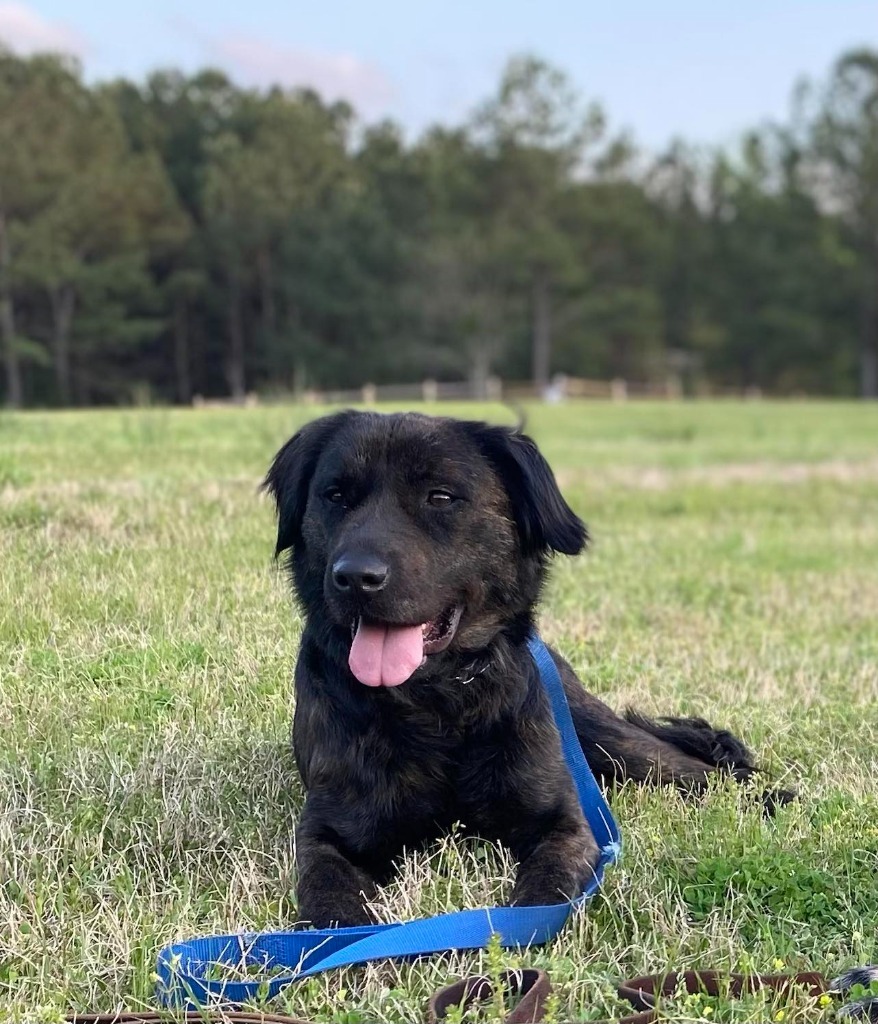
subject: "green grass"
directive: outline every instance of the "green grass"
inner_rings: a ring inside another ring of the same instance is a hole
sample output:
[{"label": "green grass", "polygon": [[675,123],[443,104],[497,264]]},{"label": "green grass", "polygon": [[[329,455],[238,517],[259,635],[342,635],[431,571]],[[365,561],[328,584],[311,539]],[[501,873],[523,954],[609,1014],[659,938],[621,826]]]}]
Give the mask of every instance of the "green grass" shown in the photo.
[{"label": "green grass", "polygon": [[[454,976],[521,963],[550,967],[558,992],[557,1020],[587,1020],[615,1012],[614,980],[672,967],[835,969],[878,959],[878,711],[878,406],[835,404],[628,404],[530,408],[530,426],[596,538],[590,555],[557,563],[542,615],[543,634],[567,654],[587,685],[613,705],[702,714],[744,735],[778,778],[801,788],[802,801],[766,823],[746,795],[721,785],[697,806],[666,792],[624,791],[615,803],[627,844],[623,863],[608,874],[604,893],[548,947],[519,955],[492,951],[336,972],[288,988],[271,1008],[323,1022],[422,1021],[428,993]],[[155,954],[166,942],[199,933],[283,928],[295,919],[292,827],[302,796],[288,748],[292,669],[301,622],[272,559],[273,512],[256,488],[271,456],[307,412],[277,407],[243,411],[142,411],[6,415],[0,426],[0,1020],[45,1021],[54,1013],[151,1005]],[[514,867],[502,853],[459,837],[406,862],[378,906],[388,921],[495,901],[507,894]],[[681,1000],[668,1012],[684,1019],[766,1021],[781,1009],[750,1002]],[[441,410],[510,422],[508,409],[460,406]],[[826,1011],[808,1001],[786,1019],[821,1020]]]}]

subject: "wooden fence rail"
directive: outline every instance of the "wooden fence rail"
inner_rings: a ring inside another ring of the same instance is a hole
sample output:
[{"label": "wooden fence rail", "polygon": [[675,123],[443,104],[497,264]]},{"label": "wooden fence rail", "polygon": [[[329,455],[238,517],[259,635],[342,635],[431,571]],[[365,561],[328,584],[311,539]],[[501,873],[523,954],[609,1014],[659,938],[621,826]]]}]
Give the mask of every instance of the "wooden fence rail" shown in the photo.
[{"label": "wooden fence rail", "polygon": [[[429,379],[416,383],[378,385],[367,383],[356,389],[307,390],[294,399],[308,405],[373,404],[383,402],[505,401],[543,400],[551,403],[571,399],[608,400],[618,402],[638,398],[675,400],[683,397],[683,390],[678,377],[670,376],[662,382],[627,381],[622,379],[602,380],[556,375],[549,386],[541,391],[528,381],[505,381],[492,376],[479,388],[469,381],[441,382]],[[698,397],[732,397],[753,399],[762,397],[758,390],[711,389],[699,392]],[[259,397],[251,392],[243,402],[235,403],[229,400],[206,400],[197,395],[193,402],[196,407],[204,408],[237,404],[252,405],[259,403]],[[290,400],[292,395],[264,397],[262,401]]]}]

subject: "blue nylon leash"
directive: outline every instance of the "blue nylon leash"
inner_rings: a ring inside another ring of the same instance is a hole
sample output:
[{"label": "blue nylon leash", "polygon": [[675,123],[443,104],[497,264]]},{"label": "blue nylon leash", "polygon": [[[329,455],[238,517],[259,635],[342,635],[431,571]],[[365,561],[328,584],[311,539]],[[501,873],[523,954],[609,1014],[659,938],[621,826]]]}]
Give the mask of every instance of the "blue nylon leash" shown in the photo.
[{"label": "blue nylon leash", "polygon": [[[471,909],[403,923],[292,932],[250,933],[204,937],[169,945],[160,952],[157,965],[157,998],[165,1005],[197,1009],[205,1005],[242,1004],[276,996],[289,983],[331,969],[379,959],[402,958],[447,951],[482,948],[498,933],[502,947],[515,948],[546,943],[556,936],[574,909],[582,906],[599,889],[606,866],[616,861],[622,852],[619,829],[580,747],[557,667],[543,641],[534,633],[527,643],[550,701],[565,760],[578,792],[581,806],[601,853],[593,874],[576,900],[553,905]],[[215,975],[225,969],[227,973],[249,968],[260,970],[264,977],[243,981],[218,980]]]}]

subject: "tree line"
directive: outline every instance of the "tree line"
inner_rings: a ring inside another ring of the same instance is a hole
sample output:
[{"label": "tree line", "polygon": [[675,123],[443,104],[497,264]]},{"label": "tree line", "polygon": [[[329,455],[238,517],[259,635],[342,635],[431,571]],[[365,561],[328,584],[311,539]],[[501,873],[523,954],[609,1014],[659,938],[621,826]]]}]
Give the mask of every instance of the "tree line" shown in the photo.
[{"label": "tree line", "polygon": [[23,58],[0,50],[0,336],[7,406],[192,400],[194,395],[242,397],[251,390],[287,395],[305,388],[468,378],[479,395],[492,374],[544,386],[553,374],[648,381],[675,371],[688,387],[759,388],[778,393],[878,394],[878,53],[862,49],[842,55],[821,82],[797,86],[787,121],[756,127],[731,151],[673,141],[662,154],[647,154],[629,137],[612,130],[603,109],[579,96],[564,73],[531,56],[511,59],[495,92],[461,125],[437,125],[412,142],[390,121],[364,126],[347,103],[326,103],[313,90],[241,89],[220,71],[158,71],[143,82],[120,80],[89,86],[74,60],[50,54]]}]

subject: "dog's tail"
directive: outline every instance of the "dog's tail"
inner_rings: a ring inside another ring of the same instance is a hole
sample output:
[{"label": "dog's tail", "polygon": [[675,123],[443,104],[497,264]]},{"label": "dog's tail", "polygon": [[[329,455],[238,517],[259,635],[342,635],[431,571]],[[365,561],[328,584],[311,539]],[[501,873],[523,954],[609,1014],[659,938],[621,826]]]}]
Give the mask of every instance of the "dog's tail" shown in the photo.
[{"label": "dog's tail", "polygon": [[[685,753],[729,774],[739,783],[745,783],[762,771],[749,748],[731,732],[715,728],[702,718],[668,717],[652,719],[630,708],[623,715],[627,721],[658,739],[668,743]],[[777,808],[790,802],[797,797],[793,790],[774,789],[763,792],[762,801],[767,814],[773,814]]]},{"label": "dog's tail", "polygon": [[624,716],[627,721],[655,737],[676,747],[685,753],[717,768],[724,769],[740,781],[745,781],[758,770],[752,753],[741,740],[729,731],[716,729],[702,718],[668,717],[652,719],[629,707]]}]

